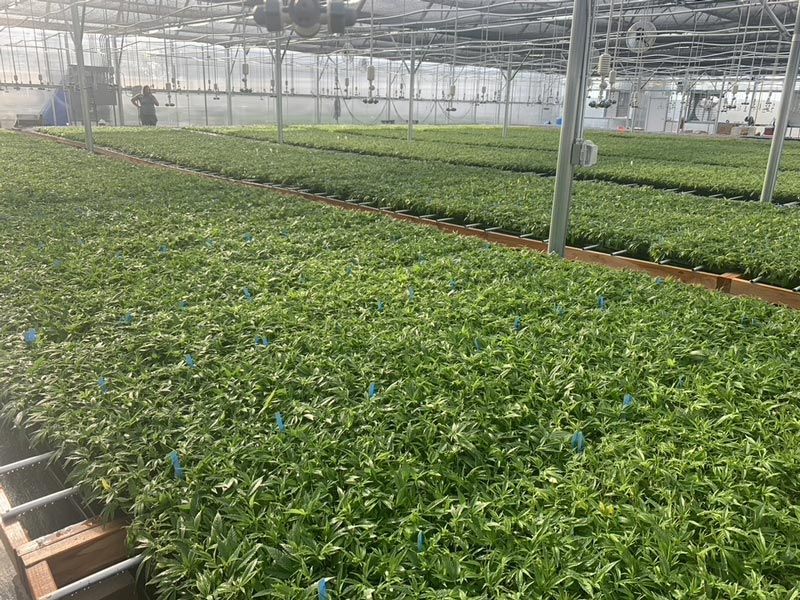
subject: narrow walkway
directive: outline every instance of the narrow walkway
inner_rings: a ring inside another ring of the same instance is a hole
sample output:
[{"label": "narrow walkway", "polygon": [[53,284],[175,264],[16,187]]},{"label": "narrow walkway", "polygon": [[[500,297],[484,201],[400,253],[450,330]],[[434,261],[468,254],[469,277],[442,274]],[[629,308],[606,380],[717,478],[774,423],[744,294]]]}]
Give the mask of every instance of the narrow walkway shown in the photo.
[{"label": "narrow walkway", "polygon": [[0,600],[28,600],[28,597],[20,587],[20,591],[17,590],[18,586],[15,583],[16,574],[13,563],[2,544],[0,544]]}]

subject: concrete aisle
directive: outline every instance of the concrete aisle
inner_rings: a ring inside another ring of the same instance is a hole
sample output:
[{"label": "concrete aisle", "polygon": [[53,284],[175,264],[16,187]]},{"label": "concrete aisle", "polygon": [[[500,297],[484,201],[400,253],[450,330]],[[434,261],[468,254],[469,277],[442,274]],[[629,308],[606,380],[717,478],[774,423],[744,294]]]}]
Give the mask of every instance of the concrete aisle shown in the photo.
[{"label": "concrete aisle", "polygon": [[28,600],[27,594],[17,592],[17,587],[14,582],[16,575],[12,562],[1,543],[0,543],[0,600]]}]

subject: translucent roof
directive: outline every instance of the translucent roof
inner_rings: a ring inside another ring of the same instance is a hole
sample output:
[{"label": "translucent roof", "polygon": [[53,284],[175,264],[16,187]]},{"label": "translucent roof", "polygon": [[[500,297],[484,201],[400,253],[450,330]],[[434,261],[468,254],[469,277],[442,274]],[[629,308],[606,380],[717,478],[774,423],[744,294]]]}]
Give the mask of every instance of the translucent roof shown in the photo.
[{"label": "translucent roof", "polygon": [[[497,67],[513,66],[543,72],[562,72],[566,68],[572,1],[468,0],[349,0],[348,5],[358,10],[358,22],[344,35],[328,35],[324,27],[313,39],[302,38],[289,27],[282,34],[289,50],[311,53],[346,52],[392,60],[409,58],[413,44],[418,59],[449,64]],[[789,46],[786,29],[793,26],[797,2],[769,0],[698,1],[634,0],[595,1],[594,55],[607,51],[613,58],[612,64],[620,76],[645,73],[651,76],[725,76],[741,78],[782,72]],[[276,37],[255,24],[248,1],[147,0],[0,0],[0,27],[56,31],[69,31],[71,4],[79,5],[87,33],[117,38],[152,37],[241,48],[267,46]],[[655,41],[648,51],[640,53],[630,48],[636,42],[631,28],[646,21]]]}]

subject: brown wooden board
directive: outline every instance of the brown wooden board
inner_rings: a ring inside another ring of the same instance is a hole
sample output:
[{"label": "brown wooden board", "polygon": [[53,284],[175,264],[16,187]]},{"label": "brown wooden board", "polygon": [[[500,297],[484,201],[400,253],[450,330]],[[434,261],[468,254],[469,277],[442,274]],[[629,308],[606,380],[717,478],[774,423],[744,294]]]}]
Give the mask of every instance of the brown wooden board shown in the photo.
[{"label": "brown wooden board", "polygon": [[[27,589],[31,596],[35,600],[57,590],[58,586],[48,564],[45,561],[26,569],[18,558],[17,549],[30,542],[27,533],[17,518],[9,521],[3,521],[0,527],[0,536],[9,556],[17,558],[16,562],[17,572],[21,580],[25,582]],[[11,507],[4,489],[0,485],[0,513],[8,511]]]},{"label": "brown wooden board", "polygon": [[41,563],[47,563],[55,579],[60,586],[68,584],[127,558],[126,532],[124,522],[118,521],[103,523],[97,519],[91,519],[30,542],[17,550],[20,561],[26,569],[30,569]]}]

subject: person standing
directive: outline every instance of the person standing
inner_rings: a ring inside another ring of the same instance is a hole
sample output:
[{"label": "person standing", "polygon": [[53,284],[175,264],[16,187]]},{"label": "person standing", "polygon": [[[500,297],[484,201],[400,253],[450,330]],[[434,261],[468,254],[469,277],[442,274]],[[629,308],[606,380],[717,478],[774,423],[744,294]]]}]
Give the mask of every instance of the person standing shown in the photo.
[{"label": "person standing", "polygon": [[142,126],[156,126],[158,120],[156,114],[156,107],[160,106],[158,101],[151,91],[150,86],[144,86],[141,93],[134,96],[130,101],[138,108],[139,119]]}]

